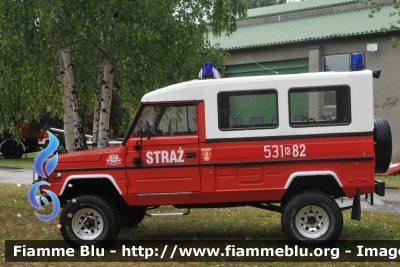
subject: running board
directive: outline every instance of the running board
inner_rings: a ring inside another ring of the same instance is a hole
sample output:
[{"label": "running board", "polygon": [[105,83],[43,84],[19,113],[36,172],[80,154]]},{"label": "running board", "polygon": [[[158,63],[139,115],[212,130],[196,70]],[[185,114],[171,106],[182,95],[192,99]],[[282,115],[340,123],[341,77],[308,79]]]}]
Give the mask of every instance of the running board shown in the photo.
[{"label": "running board", "polygon": [[181,216],[188,215],[190,212],[190,208],[187,208],[189,209],[185,212],[178,212],[162,213],[154,213],[148,214],[146,211],[146,216],[152,217],[163,216]]}]

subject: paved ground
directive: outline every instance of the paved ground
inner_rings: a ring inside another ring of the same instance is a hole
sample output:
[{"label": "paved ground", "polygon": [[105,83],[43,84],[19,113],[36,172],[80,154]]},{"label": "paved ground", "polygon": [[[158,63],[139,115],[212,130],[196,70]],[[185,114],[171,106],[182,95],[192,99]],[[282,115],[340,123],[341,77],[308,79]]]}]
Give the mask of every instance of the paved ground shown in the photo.
[{"label": "paved ground", "polygon": [[19,184],[32,184],[33,180],[33,169],[23,169],[19,168],[7,167],[0,166],[0,183]]},{"label": "paved ground", "polygon": [[[371,205],[366,201],[365,196],[361,196],[361,206],[362,210],[374,211],[389,212],[396,213],[400,213],[400,189],[396,188],[386,188],[384,197],[380,197],[375,194],[373,198],[374,205]],[[346,199],[346,197],[343,201],[339,200],[337,201],[340,206],[348,206],[352,205],[352,199]]]},{"label": "paved ground", "polygon": [[[400,189],[396,188],[386,188],[385,197],[380,197],[374,194],[374,205],[371,206],[365,199],[363,195],[361,198],[361,204],[362,210],[377,211],[397,213],[400,213]],[[33,170],[0,166],[0,183],[19,184],[32,184],[33,178],[34,177]],[[342,200],[338,200],[339,206],[350,206],[353,200],[345,198],[342,204]]]}]

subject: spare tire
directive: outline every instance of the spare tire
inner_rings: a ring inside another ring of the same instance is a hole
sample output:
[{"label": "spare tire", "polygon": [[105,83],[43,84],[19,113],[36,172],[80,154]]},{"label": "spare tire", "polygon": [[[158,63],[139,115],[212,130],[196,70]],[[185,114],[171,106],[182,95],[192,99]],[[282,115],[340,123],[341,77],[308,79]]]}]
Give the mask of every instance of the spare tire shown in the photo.
[{"label": "spare tire", "polygon": [[383,173],[387,171],[389,167],[391,161],[392,151],[392,141],[391,132],[389,124],[386,120],[381,118],[374,119],[374,136],[373,136],[375,144],[375,158],[376,162],[375,167],[375,173]]}]

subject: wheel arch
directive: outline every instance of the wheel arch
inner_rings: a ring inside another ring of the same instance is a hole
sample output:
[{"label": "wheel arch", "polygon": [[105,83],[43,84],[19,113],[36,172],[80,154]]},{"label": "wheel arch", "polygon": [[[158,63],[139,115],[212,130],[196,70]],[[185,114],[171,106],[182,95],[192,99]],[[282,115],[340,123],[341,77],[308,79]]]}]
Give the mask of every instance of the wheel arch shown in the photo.
[{"label": "wheel arch", "polygon": [[87,181],[89,180],[95,182],[96,178],[98,180],[104,179],[110,181],[113,186],[118,192],[121,196],[122,194],[122,192],[119,187],[115,181],[114,177],[108,174],[89,174],[85,175],[70,175],[65,181],[61,189],[60,194],[61,195],[63,194],[68,184],[73,180],[74,180],[74,182],[83,180]]},{"label": "wheel arch", "polygon": [[101,195],[106,197],[112,201],[116,204],[118,208],[125,207],[127,204],[122,197],[122,192],[115,180],[114,177],[108,174],[95,174],[91,175],[90,174],[86,175],[72,175],[67,178],[64,183],[60,191],[59,196],[61,203],[65,204],[68,200],[77,196],[81,194],[96,194]]},{"label": "wheel arch", "polygon": [[[13,141],[18,142],[18,140],[16,139],[7,139],[5,140],[0,143],[0,152],[3,145],[4,144],[9,141]],[[26,151],[26,148],[24,144],[22,143],[24,142],[20,142],[21,147],[22,145],[23,151]]]},{"label": "wheel arch", "polygon": [[343,186],[338,176],[335,172],[331,171],[313,171],[311,172],[296,172],[291,174],[285,185],[285,193],[282,199],[281,203],[285,203],[292,197],[302,191],[311,190],[315,190],[327,193],[328,195],[338,197],[345,195],[342,189]]}]

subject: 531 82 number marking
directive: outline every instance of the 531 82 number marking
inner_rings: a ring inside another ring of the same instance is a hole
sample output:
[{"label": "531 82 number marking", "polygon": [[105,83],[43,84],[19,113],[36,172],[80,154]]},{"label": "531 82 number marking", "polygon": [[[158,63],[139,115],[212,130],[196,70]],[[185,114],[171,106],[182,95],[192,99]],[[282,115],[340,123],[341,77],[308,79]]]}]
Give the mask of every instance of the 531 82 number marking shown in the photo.
[{"label": "531 82 number marking", "polygon": [[264,146],[264,152],[266,153],[265,158],[282,158],[286,156],[299,157],[306,157],[306,152],[305,154],[306,149],[306,145],[302,144],[299,145],[295,144],[290,146],[284,145],[270,145]]}]

